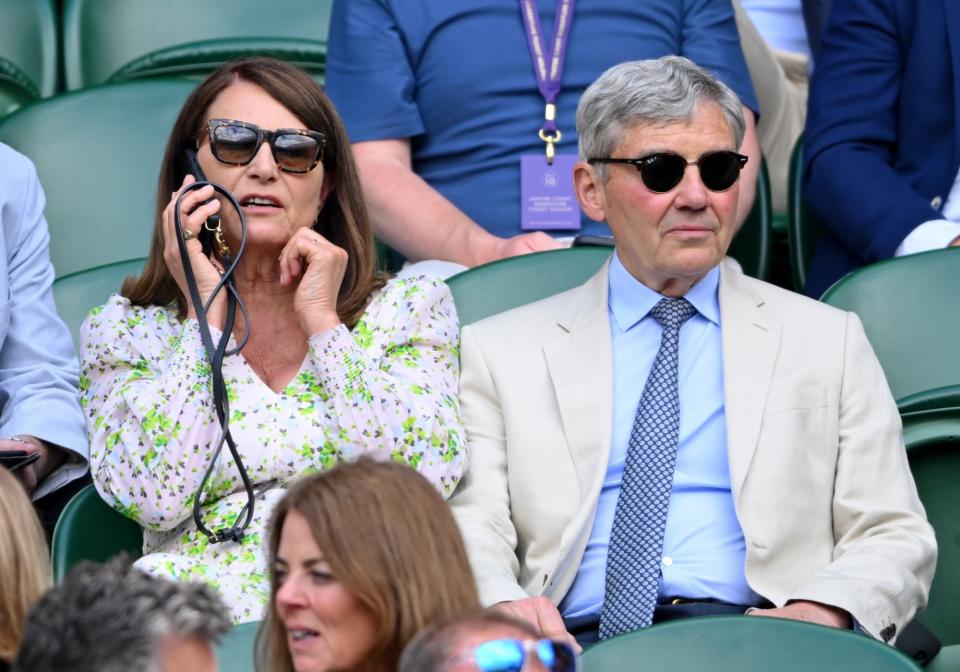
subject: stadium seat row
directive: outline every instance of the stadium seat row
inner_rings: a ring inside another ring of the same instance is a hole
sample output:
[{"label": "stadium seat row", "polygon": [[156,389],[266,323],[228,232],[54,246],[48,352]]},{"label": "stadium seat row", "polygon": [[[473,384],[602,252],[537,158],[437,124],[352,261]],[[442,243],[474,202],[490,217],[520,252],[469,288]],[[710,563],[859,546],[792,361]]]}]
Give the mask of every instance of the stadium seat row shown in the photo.
[{"label": "stadium seat row", "polygon": [[177,75],[197,76],[226,61],[252,50],[273,55],[298,64],[322,79],[324,69],[331,0],[276,0],[268,5],[252,0],[163,0],[5,0],[0,5],[0,116],[33,99],[50,96],[64,89],[72,91],[104,83],[149,77]]}]

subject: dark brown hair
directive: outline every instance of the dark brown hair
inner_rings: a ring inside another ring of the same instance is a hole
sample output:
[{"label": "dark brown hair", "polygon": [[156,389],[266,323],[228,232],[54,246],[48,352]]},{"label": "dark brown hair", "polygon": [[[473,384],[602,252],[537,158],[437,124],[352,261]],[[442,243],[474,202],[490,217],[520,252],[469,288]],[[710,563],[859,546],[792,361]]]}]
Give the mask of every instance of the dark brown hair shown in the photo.
[{"label": "dark brown hair", "polygon": [[406,465],[363,457],[354,462],[341,464],[326,472],[306,477],[294,484],[275,509],[270,526],[268,546],[271,577],[271,600],[257,638],[257,670],[273,672],[293,672],[286,632],[276,610],[276,596],[279,588],[274,570],[283,526],[289,511],[296,511],[308,521],[313,537],[334,577],[372,613],[378,625],[378,641],[366,659],[363,669],[395,670],[404,647],[417,633],[431,623],[456,618],[479,608],[476,586],[459,529],[445,500],[423,476]]},{"label": "dark brown hair", "polygon": [[[163,213],[171,194],[179,189],[185,174],[183,156],[186,149],[194,149],[207,121],[206,115],[215,98],[238,79],[256,84],[313,130],[324,133],[327,138],[323,156],[323,165],[333,183],[331,193],[319,215],[314,229],[332,243],[348,251],[348,264],[338,297],[337,311],[341,321],[352,327],[365,309],[371,292],[383,285],[384,279],[376,270],[375,244],[347,134],[335,109],[321,88],[307,73],[285,62],[265,57],[255,57],[230,62],[222,66],[197,86],[187,99],[174,125],[166,147],[159,178],[154,229],[150,250],[144,270],[139,278],[127,278],[120,293],[137,306],[176,304],[181,320],[186,314],[186,301],[164,262]],[[208,232],[201,235],[205,248],[209,250]]]}]

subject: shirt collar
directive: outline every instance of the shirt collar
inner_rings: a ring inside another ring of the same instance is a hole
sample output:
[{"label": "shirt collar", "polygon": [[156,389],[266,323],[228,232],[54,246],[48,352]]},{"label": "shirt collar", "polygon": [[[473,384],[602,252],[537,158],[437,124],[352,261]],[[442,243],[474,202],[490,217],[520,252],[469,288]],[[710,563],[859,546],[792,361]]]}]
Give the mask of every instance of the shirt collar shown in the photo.
[{"label": "shirt collar", "polygon": [[[641,321],[663,297],[633,277],[623,265],[616,250],[610,263],[609,278],[609,293],[608,306],[619,329],[623,332],[628,331]],[[718,265],[712,269],[686,293],[685,298],[694,306],[698,313],[716,325],[720,326],[720,316],[718,292],[720,270]]]}]

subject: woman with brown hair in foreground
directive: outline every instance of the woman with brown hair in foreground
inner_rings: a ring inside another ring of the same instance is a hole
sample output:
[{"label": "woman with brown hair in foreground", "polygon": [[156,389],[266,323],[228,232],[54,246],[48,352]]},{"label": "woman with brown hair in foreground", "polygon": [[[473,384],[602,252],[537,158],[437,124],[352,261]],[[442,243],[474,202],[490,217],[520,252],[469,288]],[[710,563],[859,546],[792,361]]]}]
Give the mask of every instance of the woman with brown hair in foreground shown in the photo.
[{"label": "woman with brown hair in foreground", "polygon": [[53,584],[47,546],[41,526],[31,503],[19,481],[6,468],[0,468],[0,563],[0,670],[6,670],[14,657],[19,646],[28,612],[33,603]]},{"label": "woman with brown hair in foreground", "polygon": [[270,530],[271,601],[257,641],[257,669],[262,672],[394,671],[405,645],[426,625],[464,615],[479,607],[475,584],[457,524],[445,502],[423,477],[402,464],[361,459],[297,482],[276,507]]}]

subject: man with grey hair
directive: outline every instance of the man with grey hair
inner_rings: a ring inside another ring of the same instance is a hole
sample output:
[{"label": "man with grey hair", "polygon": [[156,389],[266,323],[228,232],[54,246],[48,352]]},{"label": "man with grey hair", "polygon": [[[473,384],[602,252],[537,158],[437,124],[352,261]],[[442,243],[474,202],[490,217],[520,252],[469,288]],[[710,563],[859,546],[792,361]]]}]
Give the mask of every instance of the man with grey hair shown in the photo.
[{"label": "man with grey hair", "polygon": [[733,234],[743,156],[736,152],[745,129],[738,100],[728,88],[685,58],[667,57],[615,65],[585,91],[576,113],[581,156],[573,171],[578,199],[586,216],[609,223],[616,245],[612,258],[595,276],[578,288],[463,328],[461,401],[471,452],[471,466],[452,499],[485,605],[500,604],[554,638],[573,631],[583,643],[679,617],[744,612],[860,629],[890,642],[925,604],[936,563],[936,544],[910,475],[896,406],[858,317],[745,276],[725,254]]},{"label": "man with grey hair", "polygon": [[63,582],[48,592],[30,611],[21,647],[13,666],[13,672],[129,672],[214,672],[218,669],[212,645],[230,629],[230,622],[223,604],[217,595],[205,584],[174,582],[148,575],[132,567],[127,559],[118,559],[106,565],[84,562],[72,569]]}]

